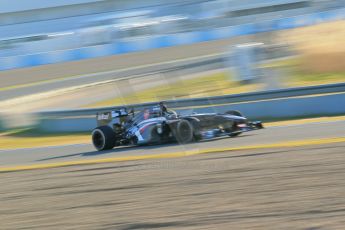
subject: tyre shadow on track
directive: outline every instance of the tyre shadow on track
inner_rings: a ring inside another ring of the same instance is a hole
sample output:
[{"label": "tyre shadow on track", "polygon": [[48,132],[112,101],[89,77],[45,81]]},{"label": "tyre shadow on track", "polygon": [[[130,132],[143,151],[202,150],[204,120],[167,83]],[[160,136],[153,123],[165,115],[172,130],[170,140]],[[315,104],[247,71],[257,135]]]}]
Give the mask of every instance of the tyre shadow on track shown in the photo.
[{"label": "tyre shadow on track", "polygon": [[[166,143],[164,144],[156,144],[137,146],[123,146],[115,148],[110,150],[100,151],[93,151],[80,153],[76,153],[64,155],[55,156],[41,159],[37,160],[39,162],[53,160],[66,158],[75,157],[89,157],[98,156],[106,154],[119,153],[125,153],[130,151],[141,150],[146,151],[144,150],[149,150],[161,148],[165,148],[181,146],[180,144],[176,143]],[[218,140],[229,138],[230,137],[219,137],[217,138],[207,139],[196,142],[189,143],[187,144],[182,144],[185,146],[193,146],[191,145],[206,143],[211,142],[215,142]],[[244,137],[254,135],[252,134],[246,134],[246,135],[235,137],[236,139]],[[229,139],[233,139],[235,138],[231,138]]]},{"label": "tyre shadow on track", "polygon": [[40,159],[36,161],[42,162],[40,161],[46,161],[50,160],[66,158],[73,157],[78,157],[76,156],[85,157],[89,157],[102,155],[106,154],[117,153],[123,153],[135,150],[146,150],[158,148],[162,148],[162,146],[167,147],[179,146],[178,145],[177,143],[173,143],[171,144],[158,145],[142,146],[123,146],[109,150],[101,151],[94,151],[79,153],[70,154],[51,157]]}]

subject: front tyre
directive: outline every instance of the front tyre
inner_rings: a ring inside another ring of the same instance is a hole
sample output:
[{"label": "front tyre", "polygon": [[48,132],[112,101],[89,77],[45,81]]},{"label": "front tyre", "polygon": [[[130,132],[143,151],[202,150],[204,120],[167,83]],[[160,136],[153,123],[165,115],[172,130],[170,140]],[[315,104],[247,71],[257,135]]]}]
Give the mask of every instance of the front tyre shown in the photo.
[{"label": "front tyre", "polygon": [[239,128],[237,128],[237,124],[236,122],[232,122],[228,121],[229,122],[226,122],[222,125],[224,126],[224,130],[228,133],[230,134],[227,134],[231,137],[235,137],[241,134],[241,132],[237,132],[235,131]]},{"label": "front tyre", "polygon": [[112,149],[115,145],[115,134],[113,130],[108,126],[102,126],[95,128],[92,132],[92,142],[95,148],[99,151]]},{"label": "front tyre", "polygon": [[181,120],[177,123],[175,133],[175,137],[178,142],[178,143],[183,144],[189,143],[193,141],[193,127],[191,123],[189,121],[185,120]]}]

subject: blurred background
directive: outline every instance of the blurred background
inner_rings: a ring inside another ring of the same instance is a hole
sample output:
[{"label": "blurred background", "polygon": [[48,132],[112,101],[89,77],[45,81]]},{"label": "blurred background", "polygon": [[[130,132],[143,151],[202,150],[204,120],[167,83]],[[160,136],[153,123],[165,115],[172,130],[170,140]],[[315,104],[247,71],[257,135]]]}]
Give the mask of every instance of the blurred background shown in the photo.
[{"label": "blurred background", "polygon": [[[179,100],[187,98],[204,98],[204,104],[210,104],[209,97],[286,89],[291,88],[339,83],[344,82],[345,54],[344,38],[345,33],[344,12],[345,1],[317,0],[246,0],[242,1],[230,0],[180,0],[159,2],[154,0],[133,1],[129,0],[74,0],[53,2],[45,0],[36,0],[25,3],[20,3],[7,0],[0,0],[0,117],[2,130],[31,126],[40,122],[44,111],[62,111],[79,110],[78,114],[70,113],[70,116],[93,116],[98,108],[161,101]],[[249,111],[254,117],[279,119],[282,115],[270,114],[259,114]],[[314,113],[303,112],[294,114],[294,117],[305,116],[312,116],[323,113],[316,110]],[[90,120],[86,128],[74,131],[87,131],[95,124]],[[61,119],[60,115],[49,113],[49,116]],[[193,105],[192,101],[187,106]]]},{"label": "blurred background", "polygon": [[[345,229],[345,150],[345,0],[77,0],[0,0],[0,229],[118,229],[122,230],[147,229],[302,229],[306,230]],[[160,101],[181,114],[239,111],[251,121],[262,120],[265,128],[233,138],[220,138],[181,145],[176,144],[118,147],[108,151],[96,152],[91,142],[91,131],[97,126],[95,114],[126,106],[137,111],[156,104]]]}]

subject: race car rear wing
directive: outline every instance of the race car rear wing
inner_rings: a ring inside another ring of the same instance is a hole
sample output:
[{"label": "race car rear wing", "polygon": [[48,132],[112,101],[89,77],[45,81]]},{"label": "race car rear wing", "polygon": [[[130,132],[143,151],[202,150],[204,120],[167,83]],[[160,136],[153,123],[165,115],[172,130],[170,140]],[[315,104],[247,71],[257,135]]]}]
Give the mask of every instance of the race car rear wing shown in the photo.
[{"label": "race car rear wing", "polygon": [[97,113],[96,116],[97,122],[97,126],[101,126],[108,125],[112,126],[114,124],[120,124],[124,122],[124,121],[127,117],[129,115],[126,109],[124,107],[123,109],[110,111],[108,112]]}]

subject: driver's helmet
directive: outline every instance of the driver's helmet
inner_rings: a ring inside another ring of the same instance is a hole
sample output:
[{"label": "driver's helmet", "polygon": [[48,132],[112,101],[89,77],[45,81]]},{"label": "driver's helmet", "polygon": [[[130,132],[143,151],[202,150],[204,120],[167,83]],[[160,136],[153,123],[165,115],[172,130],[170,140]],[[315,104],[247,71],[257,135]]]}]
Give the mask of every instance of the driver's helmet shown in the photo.
[{"label": "driver's helmet", "polygon": [[165,104],[163,103],[165,102],[159,102],[159,106],[162,114],[165,114],[163,113],[167,112],[167,108]]}]

